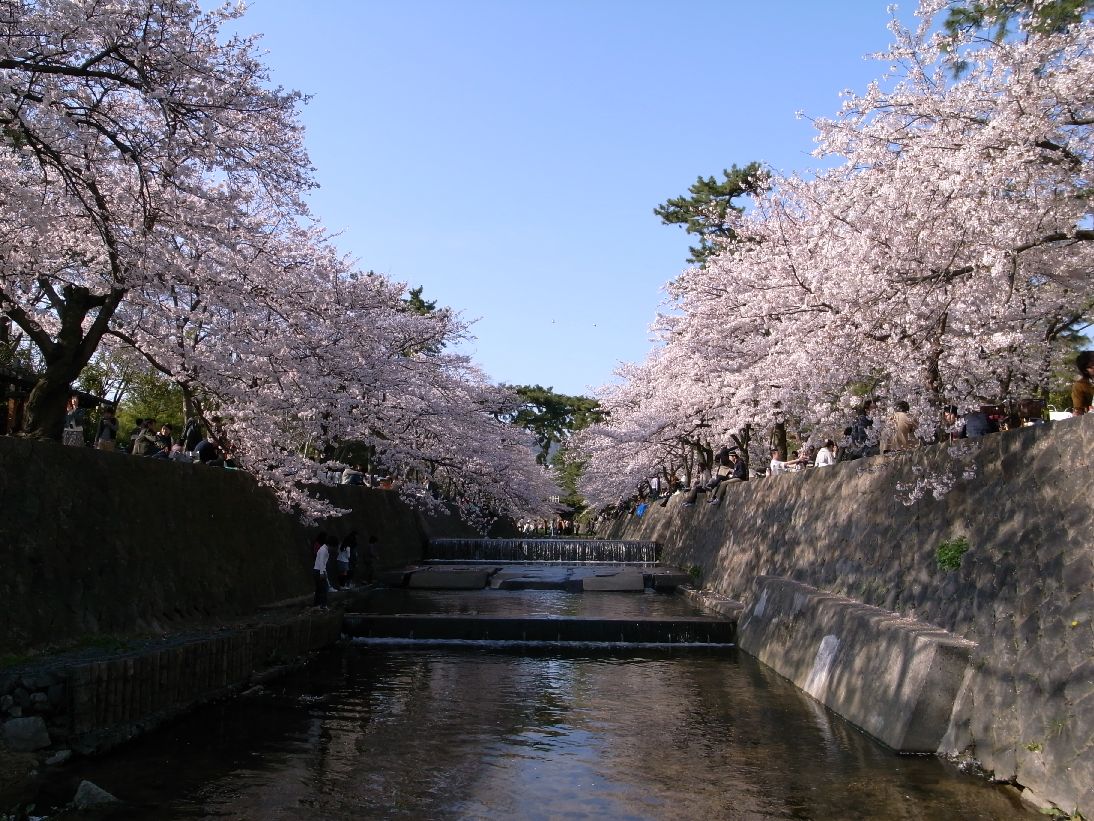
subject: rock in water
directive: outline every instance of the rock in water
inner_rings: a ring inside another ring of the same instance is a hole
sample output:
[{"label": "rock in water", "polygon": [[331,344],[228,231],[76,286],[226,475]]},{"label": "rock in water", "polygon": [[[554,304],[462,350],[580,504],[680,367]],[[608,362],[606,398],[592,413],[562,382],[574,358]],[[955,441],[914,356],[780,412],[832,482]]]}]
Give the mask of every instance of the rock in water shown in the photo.
[{"label": "rock in water", "polygon": [[33,717],[23,717],[11,719],[3,724],[3,733],[4,739],[11,750],[18,752],[29,752],[47,747],[52,743],[44,721],[41,717],[35,716]]},{"label": "rock in water", "polygon": [[89,781],[85,780],[80,783],[72,803],[77,808],[83,809],[91,807],[120,802],[116,797]]}]

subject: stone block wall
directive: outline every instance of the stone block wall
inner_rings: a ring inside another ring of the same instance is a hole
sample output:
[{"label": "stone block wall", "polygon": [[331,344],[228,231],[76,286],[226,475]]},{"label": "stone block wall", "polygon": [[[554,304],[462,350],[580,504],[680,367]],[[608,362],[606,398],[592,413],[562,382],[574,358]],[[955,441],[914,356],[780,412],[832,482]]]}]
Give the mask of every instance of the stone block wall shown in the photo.
[{"label": "stone block wall", "polygon": [[[275,498],[242,472],[0,436],[0,656],[105,634],[142,632],[155,633],[251,614],[258,606],[309,593],[312,585],[310,541],[318,528],[304,528],[297,519],[279,510]],[[354,486],[316,488],[349,514],[322,526],[340,536],[355,528],[362,546],[370,535],[377,535],[381,567],[418,560],[428,537],[477,535],[453,517],[426,517],[400,500],[397,493]]]},{"label": "stone block wall", "polygon": [[[701,569],[704,584],[721,594],[750,603],[755,578],[765,575],[784,577],[937,626],[977,644],[966,685],[961,691],[941,753],[972,755],[998,778],[1016,781],[1067,810],[1094,816],[1094,533],[1090,491],[1094,477],[1094,415],[947,446],[926,447],[912,453],[861,460],[727,487],[721,505],[682,506],[682,496],[672,497],[667,506],[651,505],[643,517],[623,516],[602,532],[607,537],[656,540],[664,544],[664,561]],[[939,544],[961,536],[971,545],[957,570],[944,570],[935,559]],[[929,491],[913,501],[915,485],[952,484],[938,499]]]},{"label": "stone block wall", "polygon": [[333,611],[326,613],[310,613],[283,620],[186,640],[173,640],[94,660],[59,659],[50,666],[0,675],[0,729],[8,746],[19,752],[51,747],[89,753],[109,748],[199,704],[225,695],[251,682],[255,674],[336,642],[341,630],[341,613]]}]

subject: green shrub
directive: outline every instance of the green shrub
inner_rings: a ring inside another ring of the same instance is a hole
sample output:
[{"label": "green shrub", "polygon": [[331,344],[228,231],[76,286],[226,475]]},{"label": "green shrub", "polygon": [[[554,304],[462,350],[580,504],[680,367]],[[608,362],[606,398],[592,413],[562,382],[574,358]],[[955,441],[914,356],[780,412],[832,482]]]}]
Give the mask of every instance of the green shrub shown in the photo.
[{"label": "green shrub", "polygon": [[960,567],[963,555],[971,548],[965,537],[962,536],[940,543],[936,551],[936,560],[939,568],[948,571],[956,570]]}]

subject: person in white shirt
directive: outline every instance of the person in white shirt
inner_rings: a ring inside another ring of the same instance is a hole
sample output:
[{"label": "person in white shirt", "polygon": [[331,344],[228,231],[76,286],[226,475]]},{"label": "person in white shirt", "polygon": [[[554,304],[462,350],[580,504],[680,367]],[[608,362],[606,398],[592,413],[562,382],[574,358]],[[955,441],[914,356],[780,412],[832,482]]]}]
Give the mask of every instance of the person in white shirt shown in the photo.
[{"label": "person in white shirt", "polygon": [[787,463],[779,458],[780,454],[778,449],[775,448],[770,451],[771,457],[769,467],[768,475],[773,476],[783,474],[787,472]]},{"label": "person in white shirt", "polygon": [[824,445],[818,452],[815,460],[814,467],[821,467],[830,466],[836,464],[836,455],[835,457],[836,447],[834,441],[830,439],[825,441]]},{"label": "person in white shirt", "polygon": [[327,570],[330,554],[328,546],[324,539],[315,555],[313,570],[315,589],[313,601],[313,606],[327,609],[327,595],[328,589]]}]

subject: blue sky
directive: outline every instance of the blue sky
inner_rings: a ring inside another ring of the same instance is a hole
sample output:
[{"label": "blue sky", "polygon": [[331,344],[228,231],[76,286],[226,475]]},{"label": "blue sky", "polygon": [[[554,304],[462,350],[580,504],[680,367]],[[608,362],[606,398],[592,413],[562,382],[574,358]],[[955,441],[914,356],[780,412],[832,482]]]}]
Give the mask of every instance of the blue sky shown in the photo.
[{"label": "blue sky", "polygon": [[[813,168],[811,125],[795,112],[824,117],[837,111],[842,88],[861,89],[887,67],[863,57],[889,43],[887,4],[873,0],[676,2],[644,0],[252,0],[238,30],[262,34],[274,82],[313,95],[303,112],[308,147],[322,187],[310,200],[316,213],[361,265],[424,289],[424,295],[475,319],[475,341],[465,349],[495,382],[548,385],[563,393],[584,393],[609,381],[619,361],[640,361],[650,348],[648,327],[663,296],[660,288],[684,268],[690,237],[679,227],[662,225],[651,210],[669,197],[683,194],[698,175],[719,174],[722,168],[759,159],[784,172]],[[915,4],[906,2],[899,13],[908,19]]]}]

